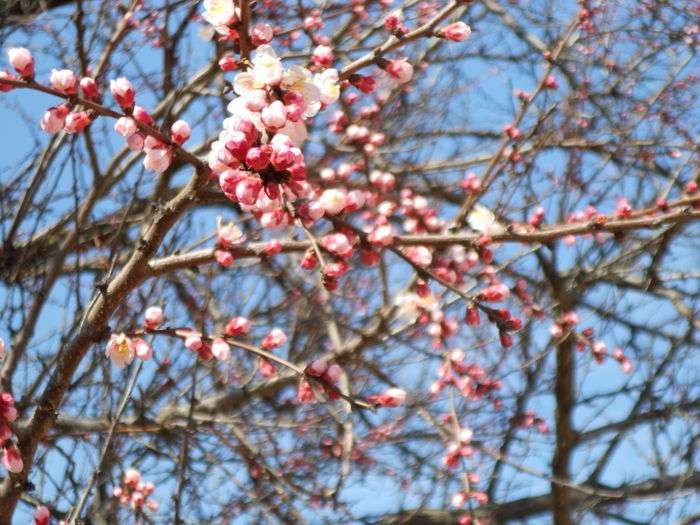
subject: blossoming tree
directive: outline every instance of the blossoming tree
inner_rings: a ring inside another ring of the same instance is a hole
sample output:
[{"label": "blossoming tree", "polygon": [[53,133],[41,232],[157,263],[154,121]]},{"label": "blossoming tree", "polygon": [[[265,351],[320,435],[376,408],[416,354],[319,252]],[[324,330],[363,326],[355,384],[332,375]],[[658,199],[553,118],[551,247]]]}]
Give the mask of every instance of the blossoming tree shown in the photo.
[{"label": "blossoming tree", "polygon": [[698,7],[691,2],[440,0],[317,0],[92,1],[2,5],[0,27],[8,62],[0,72],[4,123],[0,196],[2,293],[0,427],[5,474],[0,485],[0,523],[385,523],[426,524],[557,523],[691,523],[700,508],[698,349],[699,172]]}]

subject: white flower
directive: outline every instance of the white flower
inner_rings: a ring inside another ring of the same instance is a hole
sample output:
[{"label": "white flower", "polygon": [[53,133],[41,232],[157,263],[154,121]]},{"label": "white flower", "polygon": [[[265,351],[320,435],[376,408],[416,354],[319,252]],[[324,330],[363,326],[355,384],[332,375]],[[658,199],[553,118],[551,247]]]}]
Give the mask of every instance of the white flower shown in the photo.
[{"label": "white flower", "polygon": [[236,11],[233,0],[204,0],[204,7],[205,11],[202,16],[209,23],[217,29],[231,24],[236,19]]},{"label": "white flower", "polygon": [[319,87],[314,83],[314,79],[310,72],[304,67],[297,65],[293,65],[290,69],[285,72],[280,86],[285,90],[300,93],[304,100],[304,110],[303,117],[308,118],[317,114],[321,106],[321,93]]},{"label": "white flower", "polygon": [[234,79],[234,89],[237,94],[242,95],[254,89],[259,89],[263,88],[267,85],[278,85],[282,79],[284,73],[284,69],[281,61],[273,49],[270,45],[262,45],[256,50],[254,59],[252,61],[252,67],[250,71],[241,73]]},{"label": "white flower", "polygon": [[492,211],[486,207],[477,203],[474,206],[467,217],[467,222],[471,228],[485,235],[497,235],[505,233],[506,229],[498,220]]},{"label": "white flower", "polygon": [[314,77],[313,81],[319,90],[320,92],[320,99],[323,104],[328,105],[337,101],[340,95],[340,89],[338,73],[336,69],[327,69],[321,73],[317,73]]},{"label": "white flower", "polygon": [[432,311],[437,305],[436,297],[432,294],[428,294],[423,296],[410,292],[399,295],[394,302],[398,308],[397,316],[413,322],[422,311]]},{"label": "white flower", "polygon": [[283,128],[279,129],[277,134],[282,134],[288,136],[292,141],[296,147],[301,148],[308,136],[306,127],[303,121],[301,120],[294,122],[288,120]]},{"label": "white flower", "polygon": [[109,357],[118,368],[122,368],[133,361],[135,353],[132,341],[123,333],[117,334],[112,334],[108,343],[105,353],[107,357]]}]

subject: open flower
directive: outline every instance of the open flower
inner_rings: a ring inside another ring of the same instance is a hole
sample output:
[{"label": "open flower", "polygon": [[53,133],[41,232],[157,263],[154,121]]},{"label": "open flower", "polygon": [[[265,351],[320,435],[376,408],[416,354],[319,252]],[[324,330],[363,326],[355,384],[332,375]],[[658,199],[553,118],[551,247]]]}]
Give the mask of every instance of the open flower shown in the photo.
[{"label": "open flower", "polygon": [[123,332],[119,334],[112,334],[106,348],[105,356],[109,357],[118,368],[122,368],[131,363],[134,358],[135,354],[133,343]]},{"label": "open flower", "polygon": [[327,69],[321,73],[317,73],[314,77],[313,81],[319,90],[320,96],[320,100],[323,104],[328,105],[333,103],[338,100],[340,93],[339,77],[336,69]]},{"label": "open flower", "polygon": [[273,86],[277,85],[282,81],[284,70],[282,63],[271,46],[267,45],[262,45],[256,51],[255,56],[252,61],[252,67],[249,71],[241,73],[234,79],[234,91],[241,96],[254,89],[259,89],[263,88],[267,85]]},{"label": "open flower", "polygon": [[216,28],[224,28],[235,21],[237,15],[233,0],[204,0],[203,4],[205,10],[202,16],[206,21]]},{"label": "open flower", "polygon": [[280,86],[285,90],[301,94],[303,98],[303,114],[304,118],[308,118],[317,114],[321,106],[321,93],[319,88],[314,82],[314,78],[306,68],[298,65],[294,65],[289,70],[285,72]]}]

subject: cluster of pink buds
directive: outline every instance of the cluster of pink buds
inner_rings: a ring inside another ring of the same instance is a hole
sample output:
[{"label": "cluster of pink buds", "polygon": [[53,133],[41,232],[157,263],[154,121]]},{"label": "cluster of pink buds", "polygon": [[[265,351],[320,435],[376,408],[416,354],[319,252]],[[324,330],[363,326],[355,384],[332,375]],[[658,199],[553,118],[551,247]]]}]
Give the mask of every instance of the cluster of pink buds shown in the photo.
[{"label": "cluster of pink buds", "polygon": [[[341,377],[343,372],[341,367],[335,363],[329,363],[323,359],[317,359],[308,364],[304,372],[306,376],[316,381],[323,389],[328,399],[333,400],[340,398],[336,384]],[[300,403],[312,403],[316,401],[316,397],[309,379],[305,379],[300,382],[298,389],[297,398]]]},{"label": "cluster of pink buds", "polygon": [[428,199],[421,195],[416,195],[410,188],[403,188],[400,193],[401,198],[399,212],[404,218],[403,225],[403,229],[408,233],[416,234],[441,232],[445,226],[445,222],[438,217],[438,210],[430,205]]},{"label": "cluster of pink buds", "polygon": [[[605,216],[600,214],[596,208],[590,205],[583,209],[585,210],[570,214],[567,218],[567,224],[572,224],[581,222],[594,221],[598,222],[599,224],[603,224],[605,220]],[[604,232],[598,232],[594,234],[587,234],[582,237],[587,238],[595,237],[596,241],[601,242],[605,240]],[[576,242],[576,236],[572,235],[564,236],[563,242],[568,246],[573,246]]]},{"label": "cluster of pink buds", "polygon": [[16,420],[18,414],[13,396],[7,392],[2,392],[0,395],[0,439],[3,449],[3,464],[8,471],[16,474],[21,472],[24,466],[22,457],[18,448],[12,440],[13,433],[9,424]]},{"label": "cluster of pink buds", "polygon": [[[470,364],[465,361],[466,355],[461,349],[455,349],[446,353],[445,358],[438,369],[438,379],[431,385],[430,392],[432,396],[437,396],[447,385],[452,385],[465,397],[475,400],[482,399],[501,389],[502,381],[488,378],[484,369],[476,364]],[[495,404],[500,405],[499,401],[494,399]]]},{"label": "cluster of pink buds", "polygon": [[406,391],[402,389],[394,387],[390,387],[382,394],[368,396],[367,400],[374,403],[379,406],[386,407],[397,407],[403,405],[406,399],[407,395]]},{"label": "cluster of pink buds", "polygon": [[457,508],[462,508],[470,499],[474,500],[476,504],[483,505],[488,503],[488,497],[486,493],[482,491],[468,491],[464,490],[466,491],[461,491],[454,494],[451,500],[452,505]]},{"label": "cluster of pink buds", "polygon": [[230,359],[230,345],[221,337],[206,338],[200,333],[196,331],[188,329],[176,330],[176,334],[184,339],[184,344],[187,349],[197,354],[200,359],[207,361],[215,358],[220,361],[224,361]]},{"label": "cluster of pink buds", "polygon": [[123,506],[127,506],[136,512],[141,512],[144,508],[156,513],[158,509],[158,503],[149,497],[155,490],[154,484],[150,482],[144,482],[139,471],[133,468],[129,468],[125,472],[121,486],[113,488],[113,495],[119,499],[119,503]]},{"label": "cluster of pink buds", "polygon": [[[231,116],[224,120],[218,139],[212,143],[208,159],[209,166],[218,177],[219,185],[226,196],[254,215],[264,228],[277,228],[292,224],[293,218],[283,201],[293,203],[299,199],[312,199],[314,191],[307,179],[307,171],[301,147],[307,136],[304,119],[311,118],[323,107],[336,101],[340,93],[338,72],[331,68],[315,74],[298,65],[286,69],[270,45],[262,44],[257,49],[249,69],[237,75],[234,81],[234,89],[238,96],[227,106]],[[328,51],[320,47],[316,55],[318,64],[327,63]],[[311,212],[302,218],[306,221],[317,220],[320,216],[312,206]]]},{"label": "cluster of pink buds", "polygon": [[573,312],[567,312],[554,324],[550,328],[550,333],[552,337],[559,338],[561,337],[575,326],[580,322],[580,318],[577,313],[572,311]]},{"label": "cluster of pink buds", "polygon": [[476,195],[482,191],[482,186],[481,181],[474,172],[467,172],[464,180],[459,184],[470,193]]},{"label": "cluster of pink buds", "polygon": [[[447,451],[442,460],[443,464],[448,468],[456,468],[459,464],[461,458],[469,458],[473,456],[474,450],[470,444],[474,433],[469,428],[461,428],[458,433],[458,440],[452,443],[447,447]],[[472,482],[475,483],[479,481],[477,480]]]},{"label": "cluster of pink buds", "polygon": [[538,432],[544,434],[549,432],[549,427],[544,419],[538,416],[531,410],[526,410],[524,414],[517,415],[511,418],[512,424],[520,428],[526,428],[537,427]]}]

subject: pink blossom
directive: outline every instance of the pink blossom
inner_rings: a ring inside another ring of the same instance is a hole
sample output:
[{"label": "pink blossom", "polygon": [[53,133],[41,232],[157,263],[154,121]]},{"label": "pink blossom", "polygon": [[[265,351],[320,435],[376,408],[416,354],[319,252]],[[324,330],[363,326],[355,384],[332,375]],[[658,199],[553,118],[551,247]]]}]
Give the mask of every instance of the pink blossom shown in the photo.
[{"label": "pink blossom", "polygon": [[69,110],[65,105],[61,105],[49,109],[45,113],[42,118],[40,125],[43,131],[53,134],[53,133],[57,133],[62,130],[65,124],[65,119],[69,112]]},{"label": "pink blossom", "polygon": [[460,42],[466,39],[471,35],[471,28],[463,22],[459,21],[448,25],[441,29],[439,32],[440,35],[449,40]]},{"label": "pink blossom", "polygon": [[127,142],[128,147],[133,151],[140,151],[143,149],[145,142],[145,136],[141,133],[138,132],[128,137]]},{"label": "pink blossom", "polygon": [[132,342],[134,349],[135,356],[144,361],[152,358],[153,352],[151,345],[143,339],[139,338],[134,338]]},{"label": "pink blossom", "polygon": [[328,215],[335,215],[344,210],[347,204],[347,193],[342,189],[331,188],[324,191],[318,201],[319,204]]},{"label": "pink blossom", "polygon": [[323,67],[330,67],[334,60],[333,52],[331,48],[327,46],[323,45],[318,45],[314,50],[311,56],[312,61],[317,65]]},{"label": "pink blossom", "polygon": [[230,359],[230,347],[228,343],[224,340],[219,338],[215,338],[212,342],[212,353],[216,359],[222,361]]},{"label": "pink blossom", "polygon": [[80,88],[84,98],[88,100],[95,101],[100,101],[100,96],[99,91],[95,80],[89,77],[82,77],[79,83]]},{"label": "pink blossom", "polygon": [[3,463],[6,469],[10,472],[16,474],[22,472],[23,468],[23,460],[19,451],[17,447],[13,444],[4,448],[3,459]]},{"label": "pink blossom", "polygon": [[379,405],[387,407],[397,407],[401,405],[405,402],[407,394],[403,389],[393,387],[388,389],[385,393],[377,396],[373,396],[373,400],[377,402]]},{"label": "pink blossom", "polygon": [[184,343],[186,348],[192,351],[198,351],[203,347],[203,343],[202,339],[201,334],[193,332],[187,335]]},{"label": "pink blossom", "polygon": [[251,326],[251,321],[244,317],[238,316],[230,319],[226,325],[225,330],[225,334],[229,336],[239,336],[247,334],[250,330]]},{"label": "pink blossom", "polygon": [[306,369],[306,373],[310,376],[315,377],[321,377],[328,369],[328,363],[323,359],[316,359],[309,364]]},{"label": "pink blossom", "polygon": [[50,513],[47,507],[43,506],[38,506],[34,514],[34,519],[35,525],[49,525]]},{"label": "pink blossom", "polygon": [[0,416],[4,422],[12,422],[16,420],[17,416],[17,410],[15,406],[15,402],[13,396],[8,392],[2,392],[0,395]]},{"label": "pink blossom", "polygon": [[191,127],[185,120],[179,120],[172,124],[171,129],[171,140],[178,144],[182,144],[190,138],[191,134]]},{"label": "pink blossom", "polygon": [[265,23],[257,23],[251,30],[251,38],[253,45],[257,47],[271,42],[273,38],[273,29],[269,24]]},{"label": "pink blossom", "polygon": [[110,89],[113,96],[123,110],[128,111],[134,109],[135,90],[129,80],[124,77],[120,77],[115,80],[110,80]]},{"label": "pink blossom", "polygon": [[269,350],[280,347],[285,344],[287,340],[287,336],[282,330],[278,328],[274,328],[266,335],[261,344],[261,347],[266,350]]},{"label": "pink blossom", "polygon": [[396,59],[388,61],[385,70],[401,84],[409,82],[412,78],[414,70],[412,65],[404,58],[400,59]]},{"label": "pink blossom", "polygon": [[90,118],[87,113],[82,111],[80,112],[75,112],[69,113],[66,117],[64,124],[64,129],[69,133],[79,133],[85,129],[90,123]]},{"label": "pink blossom", "polygon": [[325,377],[332,383],[336,382],[342,377],[343,371],[339,364],[334,363],[329,365],[325,373]]},{"label": "pink blossom", "polygon": [[10,64],[22,77],[28,78],[32,78],[34,74],[35,62],[30,50],[20,47],[9,48],[7,52]]},{"label": "pink blossom", "polygon": [[64,94],[71,95],[77,93],[77,80],[73,72],[67,69],[59,70],[53,69],[50,78],[50,83],[54,89]]},{"label": "pink blossom", "polygon": [[137,125],[134,119],[130,117],[120,117],[116,122],[114,126],[114,130],[118,133],[124,137],[128,138],[137,133],[138,129]]},{"label": "pink blossom", "polygon": [[146,309],[144,313],[144,326],[149,329],[154,329],[164,321],[164,316],[163,311],[160,307],[156,306],[151,306]]},{"label": "pink blossom", "polygon": [[133,488],[137,486],[141,479],[141,474],[136,468],[130,468],[125,471],[123,479],[124,484],[128,487]]},{"label": "pink blossom", "polygon": [[223,250],[215,250],[214,254],[216,262],[223,267],[228,268],[232,266],[234,262],[234,258],[231,253]]},{"label": "pink blossom", "polygon": [[287,120],[286,111],[284,105],[281,101],[278,100],[273,102],[262,110],[261,117],[263,124],[271,131],[281,128],[285,125]]},{"label": "pink blossom", "polygon": [[348,258],[352,256],[353,252],[353,245],[345,234],[341,233],[327,234],[321,240],[321,246],[330,252],[341,257]]},{"label": "pink blossom", "polygon": [[[14,76],[5,70],[0,70],[0,80],[16,80]],[[8,92],[12,90],[14,86],[0,82],[0,92]]]},{"label": "pink blossom", "polygon": [[245,157],[245,161],[249,168],[255,171],[259,171],[262,170],[269,165],[269,156],[266,152],[264,148],[259,147],[255,147],[248,150]]},{"label": "pink blossom", "polygon": [[395,236],[394,230],[391,224],[383,224],[376,227],[369,233],[367,238],[370,243],[379,245],[383,246],[387,246],[393,243]]}]

